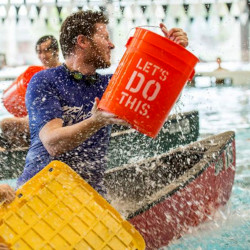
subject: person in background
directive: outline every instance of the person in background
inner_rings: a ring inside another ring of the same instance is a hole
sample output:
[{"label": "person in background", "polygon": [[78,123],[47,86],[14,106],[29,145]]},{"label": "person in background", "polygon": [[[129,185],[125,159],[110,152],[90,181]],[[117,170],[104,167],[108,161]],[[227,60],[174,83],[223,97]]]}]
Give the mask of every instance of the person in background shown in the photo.
[{"label": "person in background", "polygon": [[[0,127],[2,131],[2,135],[4,139],[6,139],[8,145],[15,146],[29,146],[29,126],[28,117],[20,118],[14,117],[10,117],[12,118],[7,118],[3,119],[0,123]],[[40,38],[37,42],[35,47],[37,55],[45,69],[56,67],[60,65],[59,58],[59,47],[58,42],[54,36],[50,35],[47,35]],[[12,202],[15,198],[15,192],[9,185],[5,184],[0,184],[0,204],[8,204]],[[3,243],[0,243],[0,250],[7,250],[10,248]]]},{"label": "person in background", "polygon": [[228,80],[230,85],[232,83],[232,79],[229,77],[227,77],[229,70],[226,69],[221,66],[221,61],[222,61],[220,57],[218,57],[217,56],[216,61],[218,64],[218,68],[213,71],[214,73],[213,82],[217,85],[223,85],[228,84],[227,82]]},{"label": "person in background", "polygon": [[51,35],[47,35],[42,37],[37,41],[36,46],[36,52],[40,61],[46,69],[53,68],[58,66],[61,65],[61,64],[59,60],[59,47],[57,39],[53,36]]},{"label": "person in background", "polygon": [[0,70],[6,66],[7,65],[6,60],[6,55],[4,53],[0,53]]},{"label": "person in background", "polygon": [[[2,132],[1,139],[6,141],[6,145],[13,147],[25,147],[29,146],[29,126],[28,117],[21,118],[13,117],[3,119],[0,123],[0,128]],[[51,35],[47,35],[40,38],[39,39],[36,44],[35,49],[39,59],[46,70],[47,69],[56,67],[60,65],[59,58],[59,47],[57,39]]]},{"label": "person in background", "polygon": [[[26,104],[29,116],[29,121],[31,136],[31,144],[26,159],[26,163],[22,175],[18,178],[17,185],[19,186],[27,181],[46,166],[53,160],[59,160],[65,162],[101,194],[105,194],[105,189],[103,183],[103,178],[106,165],[106,154],[108,147],[112,124],[125,125],[129,125],[124,121],[119,119],[114,115],[98,109],[97,106],[109,82],[111,75],[101,75],[96,72],[97,69],[106,68],[111,65],[111,52],[115,47],[110,38],[107,27],[108,19],[102,12],[88,11],[79,11],[67,17],[61,26],[60,35],[60,43],[62,52],[66,63],[54,69],[39,72],[32,78],[31,82],[28,86],[26,97]],[[182,29],[174,28],[168,31],[164,24],[160,24],[163,34],[184,47],[188,46],[188,39],[186,34]]]},{"label": "person in background", "polygon": [[219,57],[217,57],[216,61],[218,64],[218,68],[214,71],[228,71],[228,70],[222,67],[221,66],[221,58]]}]

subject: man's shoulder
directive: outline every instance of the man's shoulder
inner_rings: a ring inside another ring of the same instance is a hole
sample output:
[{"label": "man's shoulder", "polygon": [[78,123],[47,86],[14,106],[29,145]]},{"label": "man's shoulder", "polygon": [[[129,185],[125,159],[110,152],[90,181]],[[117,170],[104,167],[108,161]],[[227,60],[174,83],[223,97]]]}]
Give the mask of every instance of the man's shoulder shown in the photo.
[{"label": "man's shoulder", "polygon": [[48,69],[47,69],[40,71],[33,76],[31,80],[31,83],[34,84],[42,84],[46,82],[53,82],[56,80],[54,79],[59,79],[62,74],[62,70],[59,65],[59,67]]},{"label": "man's shoulder", "polygon": [[100,74],[98,73],[100,76],[110,78],[114,75],[112,74]]},{"label": "man's shoulder", "polygon": [[62,74],[63,70],[62,71],[62,66],[58,66],[58,67],[47,69],[41,71],[36,74],[37,77],[46,77],[57,76],[61,74]]},{"label": "man's shoulder", "polygon": [[100,79],[101,79],[101,81],[105,82],[109,82],[113,74],[98,74]]}]

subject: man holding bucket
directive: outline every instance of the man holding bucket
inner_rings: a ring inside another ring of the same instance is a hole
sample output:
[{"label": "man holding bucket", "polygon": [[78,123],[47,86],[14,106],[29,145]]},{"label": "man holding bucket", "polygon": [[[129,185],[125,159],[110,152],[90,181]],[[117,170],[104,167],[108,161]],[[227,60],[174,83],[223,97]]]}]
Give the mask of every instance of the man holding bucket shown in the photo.
[{"label": "man holding bucket", "polygon": [[[105,193],[103,182],[106,161],[105,156],[107,151],[112,124],[127,125],[127,123],[114,115],[103,111],[97,108],[99,102],[109,82],[111,75],[101,75],[95,72],[97,69],[110,67],[111,50],[115,47],[111,41],[107,29],[108,19],[102,12],[84,11],[79,11],[69,16],[62,25],[60,33],[60,43],[63,55],[65,59],[65,63],[57,68],[39,72],[32,79],[27,89],[26,102],[29,115],[31,136],[31,145],[26,160],[26,164],[23,173],[18,180],[18,185],[21,185],[28,180],[47,165],[51,160],[59,160],[64,162],[70,166],[101,194]],[[188,45],[188,39],[185,32],[177,28],[168,31],[162,23],[160,26],[165,36],[185,47]]]}]

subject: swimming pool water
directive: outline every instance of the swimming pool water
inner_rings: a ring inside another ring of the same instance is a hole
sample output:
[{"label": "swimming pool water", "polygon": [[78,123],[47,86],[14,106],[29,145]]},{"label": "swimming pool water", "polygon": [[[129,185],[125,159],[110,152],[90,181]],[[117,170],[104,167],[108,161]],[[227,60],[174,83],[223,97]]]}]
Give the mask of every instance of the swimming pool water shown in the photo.
[{"label": "swimming pool water", "polygon": [[[181,98],[177,105],[173,108],[172,113],[189,111],[194,110],[198,110],[200,119],[200,131],[201,137],[222,132],[229,130],[235,131],[236,135],[236,172],[235,181],[231,197],[226,207],[219,210],[216,214],[215,218],[197,228],[190,229],[190,232],[171,244],[168,249],[246,249],[250,249],[250,183],[250,86],[237,86],[225,87],[198,88],[186,87],[183,91]],[[0,103],[0,119],[9,115]],[[9,185],[16,185],[10,179]]]},{"label": "swimming pool water", "polygon": [[236,175],[231,197],[226,207],[219,210],[214,219],[203,224],[197,228],[190,229],[190,233],[185,235],[180,239],[172,243],[168,248],[172,250],[177,249],[233,249],[237,250],[244,249],[250,249],[250,164],[250,90],[249,86],[233,86],[230,87],[194,88],[185,88],[182,94],[181,101],[174,109],[180,111],[185,111],[193,109],[198,109],[200,118],[200,130],[201,136],[218,133],[229,130],[235,131],[236,135]]}]

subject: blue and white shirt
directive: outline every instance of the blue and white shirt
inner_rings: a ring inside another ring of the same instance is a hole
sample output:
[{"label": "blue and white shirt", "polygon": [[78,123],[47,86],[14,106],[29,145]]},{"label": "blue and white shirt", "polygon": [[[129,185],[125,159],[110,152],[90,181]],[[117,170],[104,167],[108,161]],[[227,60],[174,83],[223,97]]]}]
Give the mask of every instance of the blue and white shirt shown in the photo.
[{"label": "blue and white shirt", "polygon": [[112,75],[102,75],[98,74],[97,81],[91,84],[84,77],[80,80],[75,80],[63,66],[42,71],[34,75],[28,86],[26,94],[26,105],[29,116],[29,122],[31,137],[31,144],[26,158],[26,162],[24,170],[22,174],[19,178],[17,184],[19,186],[23,184],[46,166],[53,160],[59,160],[66,163],[86,180],[91,185],[96,189],[101,192],[103,191],[103,176],[106,165],[105,156],[107,151],[111,130],[111,126],[107,126],[101,129],[90,138],[74,149],[68,152],[55,157],[50,156],[44,147],[39,137],[39,133],[45,124],[54,119],[59,118],[63,120],[63,126],[68,126],[79,122],[89,117],[94,101],[95,97],[101,98],[105,90]]}]

